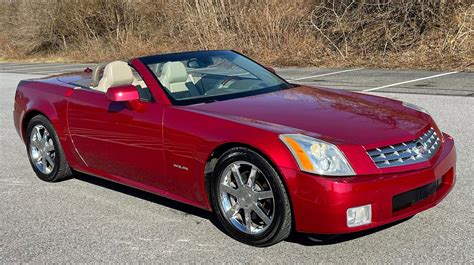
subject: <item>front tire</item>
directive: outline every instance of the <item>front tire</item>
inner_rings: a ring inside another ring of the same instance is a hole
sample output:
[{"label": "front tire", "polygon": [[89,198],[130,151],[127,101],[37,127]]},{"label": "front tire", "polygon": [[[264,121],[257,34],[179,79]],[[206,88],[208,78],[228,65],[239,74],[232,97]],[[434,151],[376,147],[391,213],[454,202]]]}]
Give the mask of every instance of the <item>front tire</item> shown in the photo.
[{"label": "front tire", "polygon": [[69,178],[72,174],[71,170],[65,158],[65,156],[57,135],[52,125],[47,118],[41,115],[39,115],[32,118],[27,125],[26,136],[26,145],[30,163],[35,173],[41,180],[49,182],[57,182]]},{"label": "front tire", "polygon": [[292,219],[290,202],[284,186],[279,175],[270,163],[259,154],[247,148],[237,147],[229,150],[222,155],[215,168],[211,185],[211,196],[213,208],[226,232],[234,238],[246,244],[263,247],[275,244],[287,238],[291,234]]}]

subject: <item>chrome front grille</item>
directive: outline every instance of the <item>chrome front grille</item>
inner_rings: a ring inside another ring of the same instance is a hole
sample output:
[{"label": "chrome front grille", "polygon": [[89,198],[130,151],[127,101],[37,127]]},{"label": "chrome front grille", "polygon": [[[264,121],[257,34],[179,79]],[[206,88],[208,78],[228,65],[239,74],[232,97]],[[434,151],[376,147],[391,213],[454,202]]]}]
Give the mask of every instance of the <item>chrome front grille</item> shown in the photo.
[{"label": "chrome front grille", "polygon": [[369,150],[367,152],[378,168],[383,168],[413,164],[429,160],[436,152],[439,148],[440,144],[440,139],[434,129],[432,127],[417,139],[402,143]]}]

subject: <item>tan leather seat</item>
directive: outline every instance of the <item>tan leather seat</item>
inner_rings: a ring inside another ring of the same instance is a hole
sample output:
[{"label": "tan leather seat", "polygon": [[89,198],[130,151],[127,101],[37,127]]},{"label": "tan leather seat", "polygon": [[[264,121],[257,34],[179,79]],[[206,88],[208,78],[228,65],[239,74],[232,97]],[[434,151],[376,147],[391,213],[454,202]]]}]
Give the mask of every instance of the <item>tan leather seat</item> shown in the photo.
[{"label": "tan leather seat", "polygon": [[98,84],[94,89],[99,90],[97,91],[107,92],[108,88],[116,86],[120,86],[131,85],[134,81],[134,77],[130,66],[126,63],[122,61],[115,61],[106,65],[104,71],[103,75]]},{"label": "tan leather seat", "polygon": [[132,85],[136,86],[137,88],[137,86],[143,89],[148,87],[146,85],[146,84],[143,80],[139,79],[138,79],[134,76],[132,83]]},{"label": "tan leather seat", "polygon": [[196,96],[200,95],[199,90],[195,87],[194,83],[190,80],[189,76],[183,63],[179,62],[166,62],[163,66],[161,75],[159,79],[163,86],[164,86],[172,93],[185,92],[189,92],[190,96]]}]

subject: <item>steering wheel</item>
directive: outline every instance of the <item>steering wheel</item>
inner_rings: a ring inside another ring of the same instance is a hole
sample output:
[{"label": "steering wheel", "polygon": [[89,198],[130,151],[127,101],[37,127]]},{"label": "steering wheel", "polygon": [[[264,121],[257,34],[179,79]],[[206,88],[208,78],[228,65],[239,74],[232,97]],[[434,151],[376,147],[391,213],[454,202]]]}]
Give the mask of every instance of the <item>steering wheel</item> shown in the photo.
[{"label": "steering wheel", "polygon": [[229,76],[221,82],[218,87],[217,87],[210,89],[203,94],[206,95],[216,95],[220,93],[221,91],[222,90],[226,88],[227,87],[225,87],[228,82],[234,79],[240,79],[240,77],[238,76]]},{"label": "steering wheel", "polygon": [[235,79],[240,79],[240,77],[238,76],[228,76],[227,78],[222,81],[220,87],[218,88],[221,88],[225,86],[230,80]]}]

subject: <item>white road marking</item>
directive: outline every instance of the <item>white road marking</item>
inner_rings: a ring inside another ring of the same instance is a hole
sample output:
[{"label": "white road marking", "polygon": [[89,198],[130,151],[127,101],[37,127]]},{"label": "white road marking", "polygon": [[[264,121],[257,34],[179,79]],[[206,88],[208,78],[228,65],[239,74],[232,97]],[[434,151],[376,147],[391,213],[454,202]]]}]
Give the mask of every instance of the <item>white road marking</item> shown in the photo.
[{"label": "white road marking", "polygon": [[67,67],[72,66],[77,66],[88,65],[86,64],[74,64],[54,63],[49,63],[45,64],[39,63],[33,63],[29,64],[0,64],[0,68],[5,69],[13,69],[30,68],[34,68],[39,67],[37,68],[50,67],[56,67],[63,66]]},{"label": "white road marking", "polygon": [[36,70],[32,72],[29,72],[27,73],[34,74],[48,75],[62,73],[77,72],[81,72],[86,68],[73,68],[71,69],[60,69],[44,71],[36,71]]},{"label": "white road marking", "polygon": [[459,71],[452,71],[454,72],[450,72],[434,75],[430,76],[416,79],[405,81],[387,85],[382,86],[368,89],[362,90],[364,92],[368,92],[381,89],[395,86],[404,84],[416,82],[433,78],[449,75],[459,73]]},{"label": "white road marking", "polygon": [[302,77],[291,79],[287,79],[290,81],[295,81],[307,79],[312,78],[326,76],[337,74],[349,72],[356,71],[364,69],[365,68],[355,68],[357,69],[352,69],[344,70],[333,72],[322,74],[315,75],[311,76]]},{"label": "white road marking", "polygon": [[0,61],[0,66],[36,66],[34,65],[43,66],[51,66],[62,65],[66,66],[77,65],[84,65],[95,64],[93,63],[65,63],[61,62],[53,63],[1,63]]},{"label": "white road marking", "polygon": [[32,71],[39,70],[39,71],[43,70],[54,69],[59,68],[59,69],[63,68],[67,69],[68,68],[77,68],[84,67],[84,68],[89,65],[45,65],[41,64],[43,65],[29,65],[22,67],[2,67],[1,71],[4,72],[26,71]]},{"label": "white road marking", "polygon": [[22,68],[20,67],[38,66],[46,66],[51,65],[49,66],[58,65],[66,65],[68,64],[60,63],[0,63],[0,67],[4,68],[5,67],[13,67],[13,68],[17,67]]}]

